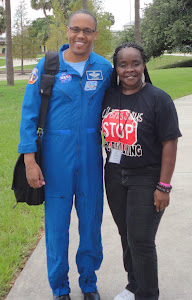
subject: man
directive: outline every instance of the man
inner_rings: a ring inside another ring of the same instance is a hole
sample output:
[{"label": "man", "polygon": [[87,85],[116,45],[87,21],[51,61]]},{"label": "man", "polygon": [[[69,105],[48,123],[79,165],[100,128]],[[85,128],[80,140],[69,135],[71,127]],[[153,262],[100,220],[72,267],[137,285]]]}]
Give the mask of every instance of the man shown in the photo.
[{"label": "man", "polygon": [[70,19],[67,33],[69,45],[63,45],[59,52],[59,71],[56,77],[49,103],[42,143],[42,171],[35,161],[34,154],[36,150],[36,131],[41,99],[39,92],[39,84],[44,65],[44,58],[39,62],[33,72],[26,89],[23,103],[20,134],[21,140],[19,147],[19,153],[25,153],[24,157],[27,178],[31,187],[38,188],[45,184],[45,222],[47,261],[49,282],[53,292],[53,299],[70,300],[70,289],[68,279],[68,252],[70,216],[74,197],[79,223],[80,242],[76,257],[76,261],[79,274],[79,284],[86,300],[96,300],[100,299],[96,284],[96,277],[95,270],[99,269],[103,257],[102,253],[101,234],[100,228],[102,220],[103,199],[102,156],[100,128],[101,105],[105,90],[109,86],[112,69],[111,64],[102,57],[92,52],[93,43],[97,36],[97,21],[89,11],[81,10],[74,12]]}]

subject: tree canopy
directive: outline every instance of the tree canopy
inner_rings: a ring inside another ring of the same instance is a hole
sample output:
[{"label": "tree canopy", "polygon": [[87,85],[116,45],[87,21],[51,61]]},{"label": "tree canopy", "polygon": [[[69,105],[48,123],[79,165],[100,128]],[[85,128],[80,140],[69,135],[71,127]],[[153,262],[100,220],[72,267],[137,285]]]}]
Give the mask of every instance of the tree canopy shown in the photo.
[{"label": "tree canopy", "polygon": [[38,40],[41,45],[45,45],[46,42],[49,37],[49,30],[48,25],[50,28],[50,26],[54,21],[54,17],[49,15],[50,16],[47,16],[49,26],[48,24],[47,26],[47,22],[46,18],[39,18],[31,22],[33,23],[28,27],[29,33],[29,35],[38,39]]},{"label": "tree canopy", "polygon": [[176,50],[184,52],[192,52],[192,0],[154,0],[144,11],[144,16],[142,20],[141,26],[143,45],[149,57],[156,57],[162,55],[166,49],[170,53]]},{"label": "tree canopy", "polygon": [[[148,58],[161,56],[166,50],[170,53],[174,51],[188,52],[192,52],[192,0],[153,0],[153,3],[149,4],[143,11],[143,17],[141,20],[141,39],[142,45],[148,57]],[[119,32],[119,39],[118,44],[120,44],[129,41],[135,42],[134,25],[132,28],[123,30],[122,32]]]},{"label": "tree canopy", "polygon": [[13,45],[13,57],[22,59],[21,60],[21,72],[23,75],[23,60],[25,59],[29,59],[36,58],[37,54],[39,51],[39,44],[36,38],[33,37],[29,35],[29,22],[27,18],[27,11],[25,2],[20,2],[18,7],[16,10],[16,12],[14,20],[14,24]]},{"label": "tree canopy", "polygon": [[[95,42],[94,51],[101,55],[107,55],[111,50],[111,42],[112,36],[110,30],[111,25],[113,25],[115,21],[114,16],[110,13],[104,11],[102,7],[102,0],[91,0],[87,1],[81,0],[51,0],[53,1],[45,0],[31,0],[31,4],[36,5],[36,9],[45,9],[45,2],[51,3],[51,8],[53,12],[53,16],[48,19],[49,16],[46,16],[46,22],[38,20],[39,21],[33,23],[37,29],[36,34],[37,34],[41,26],[41,31],[44,35],[46,43],[48,50],[58,50],[62,44],[67,42],[66,27],[71,14],[75,11],[82,8],[86,5],[88,5],[88,9],[95,15],[98,21],[98,29],[99,33],[98,40]],[[36,36],[41,36],[39,34]],[[47,31],[46,27],[47,25]]]},{"label": "tree canopy", "polygon": [[6,29],[5,22],[5,11],[3,7],[1,5],[0,7],[0,34],[4,33]]},{"label": "tree canopy", "polygon": [[36,10],[42,9],[45,16],[46,18],[47,16],[47,9],[49,12],[52,8],[52,0],[31,0],[31,7]]}]

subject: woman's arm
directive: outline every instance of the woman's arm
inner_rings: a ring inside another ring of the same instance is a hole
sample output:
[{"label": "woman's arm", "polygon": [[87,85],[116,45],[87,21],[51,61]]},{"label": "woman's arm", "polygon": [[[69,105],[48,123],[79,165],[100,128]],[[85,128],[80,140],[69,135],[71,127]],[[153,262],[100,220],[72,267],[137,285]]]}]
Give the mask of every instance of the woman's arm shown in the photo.
[{"label": "woman's arm", "polygon": [[[173,173],[175,166],[177,149],[177,145],[178,139],[174,139],[176,140],[171,140],[161,143],[163,144],[162,157],[161,169],[160,178],[160,182],[167,183],[165,184],[170,184]],[[154,205],[156,205],[156,211],[158,212],[162,210],[168,206],[169,204],[170,198],[169,193],[162,192],[156,189],[154,193]]]}]

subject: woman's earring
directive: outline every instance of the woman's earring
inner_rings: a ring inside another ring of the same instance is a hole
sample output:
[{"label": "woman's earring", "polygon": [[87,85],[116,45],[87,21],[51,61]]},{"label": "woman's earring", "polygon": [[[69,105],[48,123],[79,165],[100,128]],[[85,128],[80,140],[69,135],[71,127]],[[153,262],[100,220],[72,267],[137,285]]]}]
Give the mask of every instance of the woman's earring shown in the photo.
[{"label": "woman's earring", "polygon": [[143,84],[145,81],[145,76],[143,72],[142,75],[142,80],[141,78]]},{"label": "woman's earring", "polygon": [[120,80],[119,79],[119,75],[117,75],[117,84],[119,87]]}]

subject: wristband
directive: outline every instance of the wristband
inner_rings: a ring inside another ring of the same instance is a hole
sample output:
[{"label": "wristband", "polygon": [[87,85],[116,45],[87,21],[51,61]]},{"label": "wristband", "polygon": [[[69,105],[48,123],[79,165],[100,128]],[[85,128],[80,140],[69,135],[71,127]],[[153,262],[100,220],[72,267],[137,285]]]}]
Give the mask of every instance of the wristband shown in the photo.
[{"label": "wristband", "polygon": [[165,184],[167,183],[160,182],[160,184],[166,186],[166,187],[170,187],[172,185],[168,184]]},{"label": "wristband", "polygon": [[166,193],[170,193],[172,188],[172,187],[173,186],[169,185],[170,186],[162,184],[162,182],[158,182],[157,186],[155,187],[160,191]]}]

